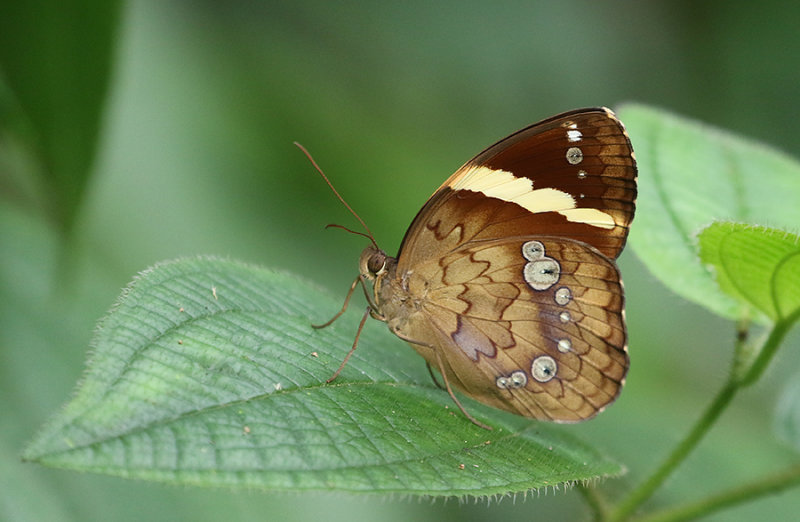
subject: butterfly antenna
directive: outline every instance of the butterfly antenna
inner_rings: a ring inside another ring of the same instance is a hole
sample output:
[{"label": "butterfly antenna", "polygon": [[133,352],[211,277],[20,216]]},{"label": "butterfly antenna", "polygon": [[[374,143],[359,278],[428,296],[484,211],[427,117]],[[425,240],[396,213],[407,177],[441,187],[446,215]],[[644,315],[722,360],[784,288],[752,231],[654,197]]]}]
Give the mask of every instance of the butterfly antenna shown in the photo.
[{"label": "butterfly antenna", "polygon": [[374,241],[372,237],[364,232],[356,231],[342,225],[336,224],[329,224],[324,228],[336,228],[341,229],[352,234],[358,235],[364,237],[368,239],[374,243]]},{"label": "butterfly antenna", "polygon": [[325,228],[331,227],[340,228],[345,230],[368,238],[376,248],[378,248],[377,244],[370,230],[366,224],[354,210],[350,206],[338,192],[321,169],[308,151],[299,143],[295,141],[294,143],[305,155],[343,205],[353,214],[366,231],[366,234],[353,231],[340,225],[329,225]]}]

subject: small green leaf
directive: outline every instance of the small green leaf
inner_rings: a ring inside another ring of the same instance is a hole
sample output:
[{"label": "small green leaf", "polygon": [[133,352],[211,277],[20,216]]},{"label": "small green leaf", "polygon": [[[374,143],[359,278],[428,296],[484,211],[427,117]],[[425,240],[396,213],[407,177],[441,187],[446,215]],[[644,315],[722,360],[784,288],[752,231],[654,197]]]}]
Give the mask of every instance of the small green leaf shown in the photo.
[{"label": "small green leaf", "polygon": [[774,321],[793,321],[800,311],[800,237],[782,230],[739,223],[722,222],[713,224],[699,234],[701,260],[713,267],[721,289],[741,302],[754,307]]},{"label": "small green leaf", "polygon": [[769,223],[778,227],[792,228],[798,224],[798,203],[800,199],[800,163],[786,155],[763,145],[665,112],[638,105],[629,105],[620,109],[619,113],[629,132],[636,153],[639,170],[639,191],[637,215],[630,232],[631,245],[653,274],[676,293],[705,307],[720,315],[735,319],[741,317],[744,311],[738,301],[721,292],[708,269],[701,264],[697,256],[695,236],[698,231],[714,221],[725,220]]},{"label": "small green leaf", "polygon": [[423,361],[379,323],[368,323],[353,357],[335,383],[325,383],[343,359],[352,342],[359,316],[355,309],[324,330],[314,330],[309,323],[327,320],[342,303],[295,277],[228,261],[203,258],[166,263],[147,271],[134,281],[98,328],[88,372],[73,400],[51,421],[27,449],[24,457],[48,465],[172,483],[286,490],[329,489],[376,493],[395,492],[425,495],[494,495],[619,474],[622,467],[566,434],[568,428],[545,425],[468,402],[469,411],[496,428],[490,432],[473,425],[454,407],[448,395],[432,385]]}]

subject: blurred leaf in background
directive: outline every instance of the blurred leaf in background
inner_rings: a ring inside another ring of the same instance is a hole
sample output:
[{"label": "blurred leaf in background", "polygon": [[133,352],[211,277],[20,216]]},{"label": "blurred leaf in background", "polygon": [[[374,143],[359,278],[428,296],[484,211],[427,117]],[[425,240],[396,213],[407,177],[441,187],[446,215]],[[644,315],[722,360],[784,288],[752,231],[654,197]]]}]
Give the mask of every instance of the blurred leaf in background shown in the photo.
[{"label": "blurred leaf in background", "polygon": [[[165,258],[210,253],[292,271],[342,295],[353,277],[363,241],[322,227],[329,222],[353,223],[291,142],[305,144],[341,192],[370,225],[382,247],[394,252],[411,219],[432,191],[461,164],[501,136],[557,112],[586,105],[617,105],[627,99],[656,105],[774,145],[797,157],[800,122],[786,104],[797,97],[799,42],[796,26],[800,5],[766,2],[567,2],[505,5],[456,2],[190,2],[62,3],[4,3],[0,10],[0,365],[0,518],[14,520],[313,519],[449,520],[579,518],[587,513],[575,491],[486,506],[362,499],[329,495],[287,496],[182,489],[22,465],[18,456],[44,420],[68,399],[82,373],[94,325],[135,273]],[[630,253],[623,255],[632,364],[626,388],[616,406],[588,424],[558,428],[607,450],[631,470],[619,489],[648,472],[698,414],[727,371],[733,334],[730,324],[666,291]],[[795,455],[772,440],[770,404],[800,363],[798,350],[786,350],[763,384],[743,395],[656,501],[665,503],[697,495],[698,484],[733,485],[739,477],[771,470]],[[795,491],[728,511],[712,520],[787,519],[800,509]],[[75,255],[69,271],[58,270],[65,239]]]},{"label": "blurred leaf in background", "polygon": [[[30,155],[32,171],[26,174],[40,177],[37,194],[24,194],[42,200],[48,216],[61,233],[69,233],[84,195],[98,143],[114,55],[121,2],[100,0],[51,2],[46,0],[33,0],[29,2],[5,2],[0,13],[0,61],[5,85],[0,102],[0,109],[4,122],[2,131],[7,140],[13,136]],[[9,196],[23,196],[12,192],[17,187],[4,182]],[[20,172],[6,172],[19,180]]]}]

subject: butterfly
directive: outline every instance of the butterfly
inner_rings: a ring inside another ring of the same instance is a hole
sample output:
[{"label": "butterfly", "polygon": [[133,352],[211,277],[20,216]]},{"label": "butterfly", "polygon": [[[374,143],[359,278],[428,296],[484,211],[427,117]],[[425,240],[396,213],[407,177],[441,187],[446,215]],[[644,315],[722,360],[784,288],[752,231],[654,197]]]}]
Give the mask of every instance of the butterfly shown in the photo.
[{"label": "butterfly", "polygon": [[458,400],[454,388],[479,402],[529,418],[568,423],[591,419],[617,398],[629,367],[622,281],[615,260],[622,251],[635,210],[637,169],[631,143],[622,123],[608,108],[587,108],[566,112],[529,126],[493,144],[461,167],[434,192],[413,220],[394,258],[379,248],[367,226],[332,187],[335,194],[360,221],[370,242],[359,258],[359,274],[351,286],[341,311],[322,327],[329,325],[344,312],[356,287],[360,284],[369,303],[350,351],[329,382],[336,378],[357,346],[359,336],[368,316],[384,322],[393,333],[410,344],[443,378],[445,389],[466,417],[479,426],[491,429],[473,417]]}]

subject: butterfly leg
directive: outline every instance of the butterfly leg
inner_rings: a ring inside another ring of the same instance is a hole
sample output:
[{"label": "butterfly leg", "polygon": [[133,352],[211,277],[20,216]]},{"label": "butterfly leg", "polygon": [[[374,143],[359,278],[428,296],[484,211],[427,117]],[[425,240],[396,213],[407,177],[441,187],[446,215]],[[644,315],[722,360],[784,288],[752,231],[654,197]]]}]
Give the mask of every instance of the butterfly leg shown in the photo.
[{"label": "butterfly leg", "polygon": [[316,329],[321,329],[326,327],[330,325],[340,317],[346,310],[349,304],[349,302],[356,287],[361,280],[361,276],[358,276],[353,282],[347,294],[342,307],[339,312],[335,315],[329,320],[323,324],[312,324],[311,326]]},{"label": "butterfly leg", "polygon": [[[408,337],[399,330],[399,329],[390,327],[391,331],[398,337],[403,340],[410,344],[414,345],[423,346],[435,351],[436,347],[433,346],[428,343],[415,340]],[[446,390],[447,389],[439,382],[434,373],[431,366],[430,362],[426,362],[426,366],[430,376],[436,387],[442,390]]]},{"label": "butterfly leg", "polygon": [[330,325],[340,317],[346,310],[349,304],[349,302],[356,287],[360,280],[360,276],[353,281],[347,294],[342,307],[339,312],[334,315],[331,319],[326,322],[322,324],[312,324],[311,326],[316,329],[321,329],[326,327]]},{"label": "butterfly leg", "polygon": [[432,368],[430,364],[431,363],[426,362],[426,366],[428,370],[430,376],[436,387],[442,390],[446,389],[438,380],[433,372]]},{"label": "butterfly leg", "polygon": [[359,339],[361,333],[366,321],[369,316],[371,312],[371,308],[368,306],[361,320],[352,346],[350,350],[347,354],[342,362],[339,367],[330,378],[326,380],[326,383],[329,383],[335,380],[346,365],[349,359],[352,355],[356,349]]},{"label": "butterfly leg", "polygon": [[444,372],[443,364],[439,350],[434,350],[441,375],[442,375],[447,391],[452,399],[464,415],[474,424],[480,427],[491,431],[493,428],[479,421],[469,414],[457,398],[451,388],[445,370]]},{"label": "butterfly leg", "polygon": [[353,282],[347,294],[342,307],[339,312],[334,315],[330,320],[322,324],[312,324],[311,326],[316,329],[321,329],[330,325],[338,319],[346,310],[349,305],[349,302],[357,285],[361,282],[361,285],[370,308],[369,312],[371,316],[381,321],[385,321],[385,318],[377,312],[377,307],[374,303],[372,297],[370,296],[363,276],[359,275]]},{"label": "butterfly leg", "polygon": [[[457,398],[451,388],[444,368],[440,352],[436,347],[424,342],[416,341],[406,336],[396,329],[392,329],[393,333],[410,344],[414,344],[430,348],[436,355],[438,367],[444,381],[446,390],[452,399],[464,415],[474,424],[480,427],[491,431],[493,428],[479,421],[469,414]],[[432,378],[437,386],[442,388],[439,384],[432,371],[430,363],[427,363],[427,367]]]}]

